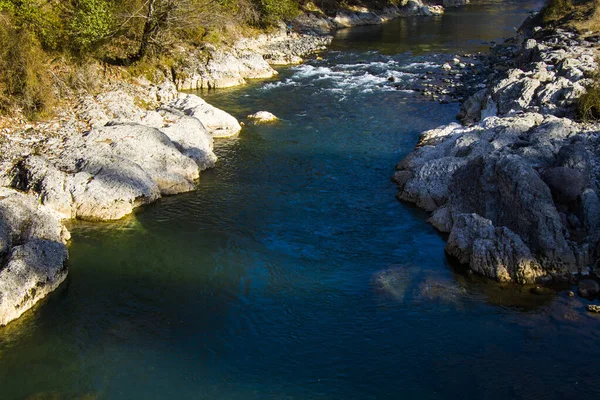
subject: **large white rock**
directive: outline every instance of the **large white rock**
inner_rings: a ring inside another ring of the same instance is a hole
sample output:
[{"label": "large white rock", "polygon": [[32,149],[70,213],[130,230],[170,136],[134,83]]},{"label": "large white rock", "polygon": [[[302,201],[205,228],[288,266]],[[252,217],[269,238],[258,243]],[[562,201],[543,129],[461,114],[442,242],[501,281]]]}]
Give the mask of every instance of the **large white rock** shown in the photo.
[{"label": "large white rock", "polygon": [[267,123],[274,122],[279,120],[278,117],[271,113],[267,111],[260,111],[253,114],[247,116],[247,118],[254,121],[254,123]]},{"label": "large white rock", "polygon": [[4,261],[0,266],[0,325],[5,325],[20,316],[62,283],[67,275],[66,261],[68,256],[65,244],[70,236],[66,228],[61,224],[59,216],[46,207],[39,204],[36,198],[8,188],[0,188],[0,259]]},{"label": "large white rock", "polygon": [[199,179],[199,171],[197,165],[189,158],[180,153],[166,135],[157,129],[135,124],[118,124],[91,130],[85,137],[89,153],[106,157],[117,156],[133,162],[141,167],[159,187],[162,194],[170,195],[195,190],[194,180]]},{"label": "large white rock", "polygon": [[179,98],[168,105],[170,107],[180,111],[199,120],[214,137],[218,138],[234,136],[238,134],[241,130],[241,126],[236,118],[226,112],[211,105],[196,95],[188,94],[180,94]]},{"label": "large white rock", "polygon": [[199,120],[196,118],[188,116],[177,110],[164,108],[158,111],[163,119],[163,126],[158,129],[169,137],[169,138],[182,153],[196,162],[201,170],[203,170],[214,167],[217,158],[213,151],[214,145],[213,137]]}]

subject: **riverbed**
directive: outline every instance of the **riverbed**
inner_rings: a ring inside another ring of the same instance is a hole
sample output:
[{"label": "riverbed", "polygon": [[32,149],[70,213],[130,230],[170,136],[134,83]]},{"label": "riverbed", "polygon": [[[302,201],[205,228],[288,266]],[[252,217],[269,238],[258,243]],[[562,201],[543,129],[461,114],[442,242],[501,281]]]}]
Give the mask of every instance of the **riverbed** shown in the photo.
[{"label": "riverbed", "polygon": [[565,295],[541,296],[467,275],[446,261],[443,236],[426,222],[427,214],[395,199],[396,187],[390,180],[396,163],[414,148],[420,132],[454,120],[460,106],[433,102],[405,87],[428,71],[434,74],[457,54],[481,52],[510,34],[541,1],[473,0],[474,4],[437,17],[400,19],[381,26],[339,31],[331,48],[303,65],[280,69],[277,79],[253,82],[245,87],[201,93],[206,100],[240,118],[263,109],[280,117],[278,124],[246,125],[240,137],[216,142],[217,168],[203,173],[197,192],[165,198],[118,222],[95,224],[79,222],[71,224],[70,274],[66,283],[21,319],[0,330],[0,399],[475,399],[527,399],[598,398],[600,390],[596,369],[600,353],[598,319],[584,311],[586,301]]}]

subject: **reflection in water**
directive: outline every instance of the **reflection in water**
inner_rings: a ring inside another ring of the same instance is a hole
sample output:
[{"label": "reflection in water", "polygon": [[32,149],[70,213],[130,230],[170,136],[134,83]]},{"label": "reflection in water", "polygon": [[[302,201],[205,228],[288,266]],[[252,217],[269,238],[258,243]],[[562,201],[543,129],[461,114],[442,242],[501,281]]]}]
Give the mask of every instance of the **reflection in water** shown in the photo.
[{"label": "reflection in water", "polygon": [[387,76],[409,79],[448,60],[447,51],[473,52],[482,48],[484,42],[506,35],[536,1],[482,1],[437,19],[411,18],[364,30],[356,38],[347,30],[321,60],[282,70],[277,80],[255,82],[247,87],[206,93],[204,97],[240,117],[265,109],[284,119],[280,124],[246,127],[238,139],[218,142],[219,167],[202,175],[198,192],[163,199],[120,222],[102,224],[73,223],[69,281],[25,317],[0,331],[0,394],[2,399],[44,398],[151,399],[418,399],[595,398],[600,394],[600,383],[596,378],[596,361],[600,355],[596,317],[583,312],[586,301],[564,297],[537,296],[524,289],[499,285],[455,272],[445,261],[443,238],[426,223],[427,214],[394,200],[395,187],[390,181],[394,164],[414,147],[419,132],[453,120],[458,106],[424,102],[408,92],[389,90]]}]

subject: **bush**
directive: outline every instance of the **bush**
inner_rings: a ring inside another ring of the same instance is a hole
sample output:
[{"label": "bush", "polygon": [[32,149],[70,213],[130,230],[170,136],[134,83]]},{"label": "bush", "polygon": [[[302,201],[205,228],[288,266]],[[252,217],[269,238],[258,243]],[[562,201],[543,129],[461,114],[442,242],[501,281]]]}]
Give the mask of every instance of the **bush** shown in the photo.
[{"label": "bush", "polygon": [[266,26],[271,25],[283,20],[283,21],[290,20],[297,16],[299,12],[298,2],[291,0],[256,0],[260,16],[261,23]]},{"label": "bush", "polygon": [[113,28],[114,22],[112,11],[108,3],[104,0],[79,0],[75,5],[74,11],[69,23],[69,32],[73,49],[79,53],[87,51],[104,39],[109,36]]},{"label": "bush", "polygon": [[63,14],[64,6],[63,4],[45,0],[9,0],[8,2],[12,3],[12,12],[14,16],[14,23],[20,28],[33,32],[45,50],[57,50],[61,49],[66,40],[65,30],[63,24]]}]

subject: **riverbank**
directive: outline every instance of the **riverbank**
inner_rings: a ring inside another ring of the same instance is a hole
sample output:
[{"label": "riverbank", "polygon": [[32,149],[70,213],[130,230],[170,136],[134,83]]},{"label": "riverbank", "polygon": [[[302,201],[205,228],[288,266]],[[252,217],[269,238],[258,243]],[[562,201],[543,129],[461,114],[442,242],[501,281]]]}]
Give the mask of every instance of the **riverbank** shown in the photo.
[{"label": "riverbank", "polygon": [[[94,96],[86,89],[75,91],[64,87],[63,104],[52,120],[32,123],[19,116],[2,120],[0,171],[0,216],[0,249],[2,297],[0,301],[0,326],[17,318],[59,285],[67,276],[67,243],[69,235],[62,222],[69,219],[100,221],[119,219],[141,206],[155,201],[160,197],[195,190],[201,171],[215,166],[216,158],[213,152],[213,140],[237,135],[243,129],[235,118],[194,95],[182,94],[177,90],[212,89],[240,85],[251,79],[273,77],[276,73],[272,66],[300,63],[305,56],[325,48],[333,40],[330,35],[291,33],[282,25],[279,30],[253,38],[239,40],[233,46],[219,49],[209,44],[199,47],[196,52],[183,53],[169,73],[159,69],[153,70],[150,76],[130,79],[118,68],[105,66],[102,72],[98,66],[81,79],[95,82]],[[335,27],[382,23],[392,18],[410,15],[430,15],[430,8],[417,1],[409,1],[401,8],[395,7],[376,13],[361,9],[340,12],[346,22]],[[294,25],[300,31],[302,17]]]},{"label": "riverbank", "polygon": [[398,198],[415,204],[431,213],[430,223],[440,231],[449,235],[445,251],[450,257],[477,273],[501,282],[532,283],[548,283],[581,277],[580,294],[590,298],[598,293],[598,284],[586,276],[597,274],[598,248],[600,241],[600,202],[598,198],[598,123],[579,123],[575,117],[576,102],[584,93],[597,69],[598,46],[596,36],[526,24],[519,35],[495,49],[490,60],[497,70],[487,78],[485,87],[464,102],[460,116],[465,125],[453,123],[421,134],[417,149],[399,163],[394,178],[399,188]]}]

